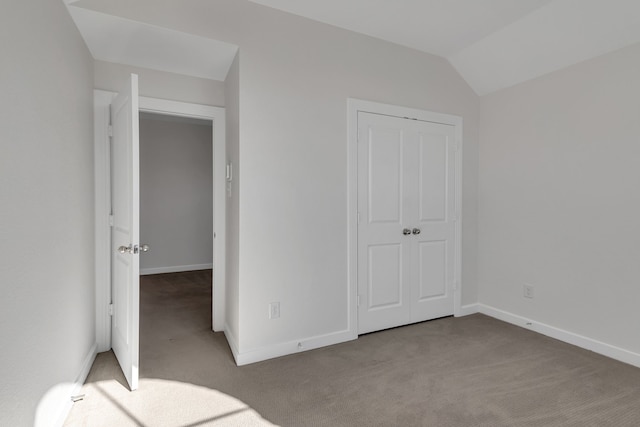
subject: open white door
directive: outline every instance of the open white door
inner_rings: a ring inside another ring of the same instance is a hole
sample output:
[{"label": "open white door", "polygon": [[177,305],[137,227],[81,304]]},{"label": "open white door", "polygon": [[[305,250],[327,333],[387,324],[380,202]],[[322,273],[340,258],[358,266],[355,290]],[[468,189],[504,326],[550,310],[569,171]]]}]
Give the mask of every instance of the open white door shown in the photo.
[{"label": "open white door", "polygon": [[111,105],[112,141],[111,153],[112,209],[113,220],[112,237],[112,347],[131,390],[138,388],[139,345],[139,167],[138,75],[132,74],[125,88],[116,96]]}]

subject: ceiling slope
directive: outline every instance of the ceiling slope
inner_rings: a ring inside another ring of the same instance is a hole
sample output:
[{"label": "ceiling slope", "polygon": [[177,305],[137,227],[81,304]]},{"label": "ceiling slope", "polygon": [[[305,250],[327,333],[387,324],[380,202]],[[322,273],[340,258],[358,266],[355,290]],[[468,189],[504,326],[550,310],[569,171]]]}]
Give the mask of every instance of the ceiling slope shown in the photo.
[{"label": "ceiling slope", "polygon": [[398,0],[392,1],[382,0],[250,0],[253,2],[374,37],[436,55],[445,57],[494,32],[546,4],[552,0]]},{"label": "ceiling slope", "polygon": [[237,46],[211,39],[142,23],[69,5],[68,9],[74,21],[94,58],[98,60],[169,72],[214,80],[224,81],[237,51]]},{"label": "ceiling slope", "polygon": [[[447,58],[478,95],[488,94],[635,43],[640,43],[640,0],[395,0],[236,0],[252,2]],[[236,46],[214,40],[96,12],[69,4],[68,8],[94,57],[100,60],[223,81],[237,50]],[[76,0],[63,0],[72,4]]]},{"label": "ceiling slope", "polygon": [[484,95],[543,75],[632,44],[640,42],[640,0],[556,0],[523,18],[475,43],[448,58],[452,64],[479,95]]},{"label": "ceiling slope", "polygon": [[447,58],[474,90],[481,96],[531,79],[640,41],[640,0],[400,0],[392,2],[383,0],[249,0],[260,4]]}]

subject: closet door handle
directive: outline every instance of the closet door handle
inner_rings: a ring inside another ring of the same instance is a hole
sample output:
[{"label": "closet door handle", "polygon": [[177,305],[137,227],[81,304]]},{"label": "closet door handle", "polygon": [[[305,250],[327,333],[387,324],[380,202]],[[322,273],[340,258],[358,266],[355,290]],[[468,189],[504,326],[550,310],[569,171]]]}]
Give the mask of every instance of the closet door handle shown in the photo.
[{"label": "closet door handle", "polygon": [[418,228],[413,228],[412,233],[415,235],[417,235],[421,233],[421,230]]},{"label": "closet door handle", "polygon": [[410,229],[406,228],[404,229],[403,230],[403,235],[410,235],[412,231]]}]

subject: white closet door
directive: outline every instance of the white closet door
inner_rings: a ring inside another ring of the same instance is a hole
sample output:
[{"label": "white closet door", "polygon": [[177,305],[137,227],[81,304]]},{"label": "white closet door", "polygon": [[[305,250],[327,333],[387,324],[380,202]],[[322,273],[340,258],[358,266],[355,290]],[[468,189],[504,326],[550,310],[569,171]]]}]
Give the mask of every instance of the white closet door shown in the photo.
[{"label": "white closet door", "polygon": [[358,254],[359,334],[410,323],[410,278],[408,274],[410,269],[410,238],[401,232],[409,206],[409,197],[406,193],[404,168],[409,159],[408,146],[402,120],[378,115],[359,113],[358,118],[359,133],[358,150],[358,209],[359,213],[358,236]]},{"label": "white closet door", "polygon": [[417,229],[420,234],[412,234],[411,253],[411,279],[412,285],[411,308],[411,322],[417,322],[450,315],[454,313],[454,273],[455,237],[455,126],[424,122],[416,122],[417,132],[417,151],[412,160],[415,164],[416,173],[407,179],[413,187],[412,194],[416,194],[415,201],[417,206],[412,209],[411,227]]},{"label": "white closet door", "polygon": [[453,314],[454,225],[455,151],[453,126],[361,112],[358,116],[358,210],[359,214],[358,235],[358,333],[365,333]]}]

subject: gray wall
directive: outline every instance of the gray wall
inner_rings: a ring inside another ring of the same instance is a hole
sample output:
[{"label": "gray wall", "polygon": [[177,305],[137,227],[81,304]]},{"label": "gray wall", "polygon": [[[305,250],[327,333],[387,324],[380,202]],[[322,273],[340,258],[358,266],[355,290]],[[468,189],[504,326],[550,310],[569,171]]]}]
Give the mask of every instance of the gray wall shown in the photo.
[{"label": "gray wall", "polygon": [[0,426],[32,426],[37,409],[40,421],[55,422],[61,407],[69,401],[69,385],[77,379],[95,344],[93,169],[93,61],[62,1],[45,0],[21,1],[8,0],[0,4],[0,50],[3,56],[0,71],[0,91],[2,98],[0,113],[0,281],[2,292],[0,303]]},{"label": "gray wall", "polygon": [[[480,302],[496,308],[640,354],[638,334],[640,315],[637,305],[640,300],[640,200],[638,196],[640,145],[640,125],[638,104],[640,97],[640,45],[635,45],[482,98],[480,161],[479,260]],[[535,299],[523,299],[523,282],[535,285]]]},{"label": "gray wall", "polygon": [[[240,353],[250,353],[278,345],[295,351],[295,342],[340,333],[348,328],[347,285],[347,162],[346,99],[352,97],[460,115],[465,119],[465,144],[464,239],[463,303],[476,302],[475,273],[475,183],[477,155],[478,98],[445,60],[377,40],[255,5],[237,2],[223,8],[229,22],[239,22],[235,43],[240,46],[240,163],[239,225]],[[281,301],[281,319],[267,322],[266,309],[271,301]]]},{"label": "gray wall", "polygon": [[224,106],[224,83],[219,81],[188,76],[143,68],[101,61],[95,61],[94,65],[95,69],[94,80],[95,88],[115,92],[121,89],[122,82],[126,80],[128,75],[135,72],[139,77],[139,95],[144,96],[200,104],[218,106]]},{"label": "gray wall", "polygon": [[[187,0],[179,3],[117,0],[108,2],[84,0],[83,6],[157,25],[198,34],[238,45],[240,49],[239,74],[239,104],[240,130],[237,149],[241,165],[236,174],[240,187],[238,196],[239,240],[238,255],[239,275],[237,283],[228,282],[239,294],[239,351],[246,354],[274,349],[296,351],[296,341],[335,335],[348,328],[347,211],[347,98],[352,97],[463,116],[465,134],[463,211],[463,300],[464,304],[476,302],[476,190],[479,99],[445,59],[430,55],[261,6],[244,0]],[[268,321],[268,303],[281,301],[281,317],[276,321]]]},{"label": "gray wall", "polygon": [[194,269],[211,268],[213,257],[213,234],[212,129],[211,122],[171,118],[158,115],[140,114],[140,233],[142,242],[150,245],[151,250],[141,255],[140,262],[141,274],[150,274],[170,271],[186,271]]}]

